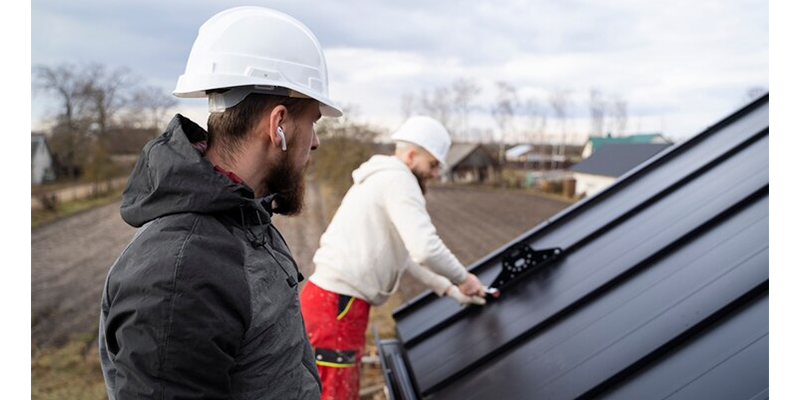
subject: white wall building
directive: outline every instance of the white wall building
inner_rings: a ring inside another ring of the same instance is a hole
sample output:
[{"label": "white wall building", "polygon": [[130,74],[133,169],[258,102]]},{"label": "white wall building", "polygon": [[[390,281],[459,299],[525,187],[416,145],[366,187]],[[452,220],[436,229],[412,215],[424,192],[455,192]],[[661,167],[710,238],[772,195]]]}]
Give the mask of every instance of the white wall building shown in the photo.
[{"label": "white wall building", "polygon": [[46,142],[46,136],[38,134],[32,134],[32,141],[31,166],[31,184],[36,185],[55,180],[55,174],[52,155]]},{"label": "white wall building", "polygon": [[570,168],[572,175],[575,180],[575,195],[591,197],[613,183],[621,176],[628,172],[666,148],[671,144],[642,144],[620,143],[606,143],[595,151],[586,159]]}]

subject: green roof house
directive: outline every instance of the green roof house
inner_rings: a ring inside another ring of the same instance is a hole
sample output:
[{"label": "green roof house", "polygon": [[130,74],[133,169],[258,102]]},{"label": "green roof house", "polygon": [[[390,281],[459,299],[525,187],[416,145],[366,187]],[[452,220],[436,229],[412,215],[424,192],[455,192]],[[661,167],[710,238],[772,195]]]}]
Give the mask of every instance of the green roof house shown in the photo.
[{"label": "green roof house", "polygon": [[637,134],[628,136],[612,137],[610,135],[603,137],[590,137],[585,144],[582,154],[583,159],[587,158],[600,147],[605,144],[610,143],[644,144],[671,144],[671,142],[658,133],[652,133],[648,134]]}]

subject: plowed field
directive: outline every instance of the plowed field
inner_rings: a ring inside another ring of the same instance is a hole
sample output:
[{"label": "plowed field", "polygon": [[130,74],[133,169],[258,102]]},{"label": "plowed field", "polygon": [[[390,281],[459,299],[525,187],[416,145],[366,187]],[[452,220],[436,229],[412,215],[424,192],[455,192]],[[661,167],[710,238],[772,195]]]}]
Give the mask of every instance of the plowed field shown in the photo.
[{"label": "plowed field", "polygon": [[[62,345],[71,335],[96,333],[101,291],[109,267],[131,239],[135,231],[121,220],[118,202],[31,229],[31,311],[32,347],[37,348]],[[482,188],[434,186],[430,188],[427,198],[427,205],[433,221],[442,239],[465,265],[470,264],[524,233],[569,205],[564,201],[530,193]],[[314,272],[311,260],[327,221],[318,186],[309,183],[304,211],[301,216],[290,218],[276,216],[275,223],[286,239],[303,273],[307,276]],[[404,278],[400,293],[390,303],[373,313],[373,317],[385,324],[390,309],[418,295],[425,289],[410,278]],[[380,377],[373,373],[362,382],[362,388],[379,384]]]}]

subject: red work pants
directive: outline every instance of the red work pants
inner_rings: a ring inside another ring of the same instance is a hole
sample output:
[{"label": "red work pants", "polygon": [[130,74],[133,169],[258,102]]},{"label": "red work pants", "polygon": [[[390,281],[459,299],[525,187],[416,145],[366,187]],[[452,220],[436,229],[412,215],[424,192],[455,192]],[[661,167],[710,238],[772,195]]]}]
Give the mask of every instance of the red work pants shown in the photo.
[{"label": "red work pants", "polygon": [[300,306],[310,341],[314,351],[317,365],[322,382],[322,400],[358,400],[361,358],[364,350],[365,336],[369,314],[369,304],[361,299],[339,294],[322,289],[309,281],[300,292]]}]

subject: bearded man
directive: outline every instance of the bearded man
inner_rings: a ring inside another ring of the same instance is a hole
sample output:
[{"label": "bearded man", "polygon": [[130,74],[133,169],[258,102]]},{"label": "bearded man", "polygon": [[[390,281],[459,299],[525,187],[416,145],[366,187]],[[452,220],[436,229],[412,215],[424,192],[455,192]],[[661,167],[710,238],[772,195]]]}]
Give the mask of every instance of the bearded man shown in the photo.
[{"label": "bearded man", "polygon": [[303,172],[312,151],[320,145],[313,125],[322,116],[339,117],[342,111],[327,98],[327,72],[323,52],[311,30],[287,15],[261,7],[238,7],[218,13],[201,26],[183,75],[179,78],[174,94],[180,97],[207,97],[209,104],[208,132],[178,113],[161,136],[146,144],[123,193],[121,215],[128,224],[139,228],[132,241],[110,269],[102,295],[99,340],[101,364],[109,398],[208,399],[318,399],[322,388],[298,305],[298,282],[304,280],[283,238],[271,222],[272,214],[298,214],[303,204]]},{"label": "bearded man", "polygon": [[424,197],[428,181],[437,177],[439,167],[443,165],[451,143],[447,130],[435,118],[415,116],[408,119],[391,137],[396,143],[394,156],[375,155],[352,173],[354,183],[346,194],[320,241],[320,246],[313,259],[316,269],[300,293],[301,309],[323,384],[322,399],[358,399],[359,374],[370,307],[384,303],[398,288],[402,274],[406,271],[441,296],[446,294],[462,304],[485,304],[483,286],[477,277],[466,270],[438,236],[426,209]]}]

